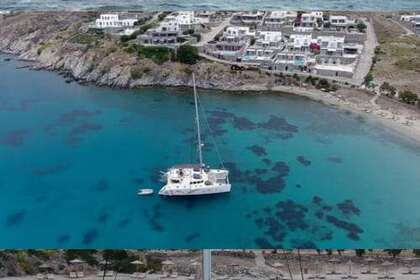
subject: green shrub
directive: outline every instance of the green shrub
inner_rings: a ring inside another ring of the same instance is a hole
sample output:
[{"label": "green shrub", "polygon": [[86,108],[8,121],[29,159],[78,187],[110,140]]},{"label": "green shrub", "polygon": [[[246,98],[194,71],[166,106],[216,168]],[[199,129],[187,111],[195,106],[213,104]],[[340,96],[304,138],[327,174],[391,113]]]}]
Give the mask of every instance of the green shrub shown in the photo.
[{"label": "green shrub", "polygon": [[153,70],[148,67],[143,68],[137,67],[133,67],[135,68],[131,68],[130,72],[132,80],[133,79],[138,79],[142,78],[144,74],[146,74],[152,71]]},{"label": "green shrub", "polygon": [[319,89],[323,89],[328,90],[330,89],[330,85],[328,81],[329,80],[324,79],[320,79],[316,87]]},{"label": "green shrub", "polygon": [[365,23],[361,21],[359,21],[356,26],[356,28],[357,28],[359,32],[363,32],[364,33],[366,31],[367,27]]},{"label": "green shrub", "polygon": [[161,46],[138,46],[137,49],[138,56],[142,58],[148,58],[155,62],[157,64],[162,64],[165,62],[170,60],[172,56],[173,51],[167,47]]},{"label": "green shrub", "polygon": [[370,85],[373,80],[373,76],[371,72],[369,72],[366,76],[364,80],[364,84],[368,86]]},{"label": "green shrub", "polygon": [[380,86],[380,90],[386,94],[387,95],[395,96],[396,92],[396,88],[391,85],[387,82],[385,82]]},{"label": "green shrub", "polygon": [[92,34],[86,33],[82,33],[74,36],[69,40],[71,42],[69,43],[88,45],[95,45],[98,43],[99,39],[103,38],[103,36],[99,34]]},{"label": "green shrub", "polygon": [[179,47],[177,51],[177,56],[176,58],[179,62],[187,64],[193,64],[197,63],[198,59],[199,59],[198,50],[196,47],[188,45],[183,45]]},{"label": "green shrub", "polygon": [[419,97],[414,93],[410,91],[405,91],[401,93],[400,92],[399,99],[408,104],[415,104],[419,99]]}]

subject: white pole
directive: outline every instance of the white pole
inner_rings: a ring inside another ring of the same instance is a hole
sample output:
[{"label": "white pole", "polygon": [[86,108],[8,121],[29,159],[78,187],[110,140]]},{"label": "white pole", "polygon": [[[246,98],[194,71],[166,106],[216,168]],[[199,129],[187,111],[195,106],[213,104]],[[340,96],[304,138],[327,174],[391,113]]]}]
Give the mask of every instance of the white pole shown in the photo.
[{"label": "white pole", "polygon": [[202,254],[203,258],[202,259],[202,280],[211,280],[211,250],[209,249],[203,249]]},{"label": "white pole", "polygon": [[202,147],[201,139],[200,124],[199,118],[198,101],[197,93],[196,88],[195,79],[195,75],[194,73],[192,74],[193,80],[194,97],[195,103],[196,122],[197,128],[198,147],[199,156],[200,168],[204,167],[203,166]]}]

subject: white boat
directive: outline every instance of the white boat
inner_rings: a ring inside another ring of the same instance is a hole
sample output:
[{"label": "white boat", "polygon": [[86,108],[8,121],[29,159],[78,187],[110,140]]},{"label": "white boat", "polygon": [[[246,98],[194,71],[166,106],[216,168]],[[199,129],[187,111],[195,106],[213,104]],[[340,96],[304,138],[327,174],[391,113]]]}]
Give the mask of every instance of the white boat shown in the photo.
[{"label": "white boat", "polygon": [[139,189],[137,193],[137,195],[142,196],[146,195],[150,195],[154,193],[154,190],[152,189]]},{"label": "white boat", "polygon": [[205,195],[231,192],[231,185],[229,181],[229,171],[223,168],[219,169],[209,169],[203,162],[202,149],[203,145],[201,139],[200,124],[197,92],[195,82],[195,76],[193,72],[193,81],[196,124],[197,128],[198,150],[199,164],[182,164],[171,167],[164,173],[164,177],[167,183],[159,190],[159,195],[170,196],[182,196]]}]

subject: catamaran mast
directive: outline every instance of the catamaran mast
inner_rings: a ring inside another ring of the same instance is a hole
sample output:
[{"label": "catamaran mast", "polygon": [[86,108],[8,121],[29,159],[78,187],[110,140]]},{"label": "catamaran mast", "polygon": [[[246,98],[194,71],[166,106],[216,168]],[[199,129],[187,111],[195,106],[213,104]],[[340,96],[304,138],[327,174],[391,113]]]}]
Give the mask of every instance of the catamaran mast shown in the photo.
[{"label": "catamaran mast", "polygon": [[200,167],[203,167],[202,147],[201,137],[200,128],[199,112],[198,107],[198,100],[196,88],[195,79],[195,74],[193,73],[192,72],[193,84],[194,95],[195,105],[196,122],[197,128],[198,148]]}]

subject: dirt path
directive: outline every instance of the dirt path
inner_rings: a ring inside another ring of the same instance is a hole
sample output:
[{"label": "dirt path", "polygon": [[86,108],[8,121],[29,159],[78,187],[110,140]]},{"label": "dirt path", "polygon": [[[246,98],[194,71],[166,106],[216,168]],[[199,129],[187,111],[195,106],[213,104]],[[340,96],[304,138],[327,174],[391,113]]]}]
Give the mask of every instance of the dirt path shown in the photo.
[{"label": "dirt path", "polygon": [[368,22],[366,22],[367,28],[366,32],[367,34],[367,39],[365,43],[363,51],[358,64],[355,70],[353,79],[353,83],[357,85],[362,85],[366,76],[369,72],[371,68],[374,55],[375,55],[375,49],[378,45],[377,37],[371,20]]},{"label": "dirt path", "polygon": [[231,18],[232,17],[229,17],[224,20],[217,26],[212,28],[209,32],[200,34],[202,35],[200,42],[199,42],[194,46],[201,47],[205,45],[209,42],[213,40],[218,33],[222,31],[225,27],[229,25]]}]

